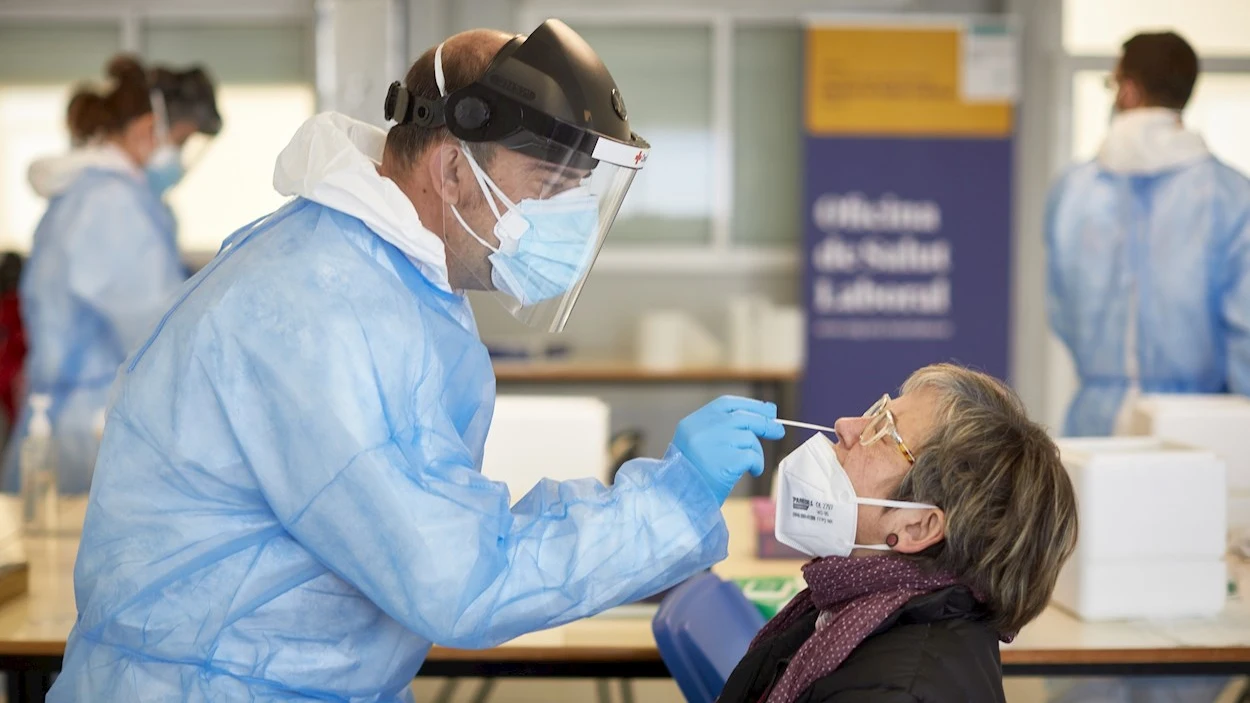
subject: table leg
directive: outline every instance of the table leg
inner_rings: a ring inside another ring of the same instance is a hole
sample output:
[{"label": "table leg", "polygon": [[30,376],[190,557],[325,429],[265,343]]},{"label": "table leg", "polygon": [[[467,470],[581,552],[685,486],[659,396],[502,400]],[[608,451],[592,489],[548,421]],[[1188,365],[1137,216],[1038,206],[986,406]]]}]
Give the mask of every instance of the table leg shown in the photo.
[{"label": "table leg", "polygon": [[448,678],[438,692],[433,698],[432,703],[451,703],[457,690],[459,681],[455,678]]},{"label": "table leg", "polygon": [[635,703],[634,692],[632,686],[632,680],[627,678],[620,681],[621,687],[621,693],[622,703]]},{"label": "table leg", "polygon": [[490,697],[497,683],[497,679],[491,678],[484,678],[473,700],[474,703],[486,703]]},{"label": "table leg", "polygon": [[6,676],[6,684],[8,699],[8,703],[43,703],[51,686],[52,678],[51,674],[38,671],[22,670],[22,671],[9,671]]},{"label": "table leg", "polygon": [[601,678],[596,680],[597,696],[599,703],[612,703],[611,691],[609,681],[606,679]]}]

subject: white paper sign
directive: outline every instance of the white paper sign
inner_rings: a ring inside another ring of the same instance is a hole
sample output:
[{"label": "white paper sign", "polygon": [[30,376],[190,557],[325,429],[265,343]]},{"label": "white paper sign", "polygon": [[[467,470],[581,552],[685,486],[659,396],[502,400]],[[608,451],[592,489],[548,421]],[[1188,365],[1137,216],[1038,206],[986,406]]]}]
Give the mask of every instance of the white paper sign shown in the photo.
[{"label": "white paper sign", "polygon": [[971,24],[965,28],[963,35],[961,65],[961,96],[965,102],[1013,102],[1017,100],[1020,90],[1018,43],[1013,29],[1001,22],[991,23]]}]

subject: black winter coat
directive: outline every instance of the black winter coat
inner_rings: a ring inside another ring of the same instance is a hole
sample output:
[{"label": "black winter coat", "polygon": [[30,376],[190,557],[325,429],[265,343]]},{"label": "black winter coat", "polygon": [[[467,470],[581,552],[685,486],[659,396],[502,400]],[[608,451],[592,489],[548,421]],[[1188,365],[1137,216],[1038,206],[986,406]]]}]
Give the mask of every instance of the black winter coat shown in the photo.
[{"label": "black winter coat", "polygon": [[[798,698],[798,703],[1004,703],[998,635],[988,622],[987,614],[965,587],[957,586],[914,598],[892,614],[850,654],[838,669],[817,681]],[[719,699],[721,703],[758,703],[763,702],[797,650],[813,634],[818,613],[814,608],[787,630],[749,650],[731,675]]]}]

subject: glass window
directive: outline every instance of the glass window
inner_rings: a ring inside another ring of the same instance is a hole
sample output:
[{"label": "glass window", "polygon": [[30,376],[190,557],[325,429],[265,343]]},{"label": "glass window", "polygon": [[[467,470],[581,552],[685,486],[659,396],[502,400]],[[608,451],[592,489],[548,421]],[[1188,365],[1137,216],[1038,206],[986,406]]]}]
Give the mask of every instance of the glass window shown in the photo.
[{"label": "glass window", "polygon": [[802,204],[801,121],[803,66],[803,35],[799,26],[740,27],[735,33],[733,77],[733,131],[734,185],[732,235],[736,244],[787,244],[799,241],[802,224]]},{"label": "glass window", "polygon": [[121,48],[120,25],[116,23],[30,23],[5,21],[0,27],[0,84],[60,85],[83,80],[103,81],[105,64]]},{"label": "glass window", "polygon": [[1185,112],[1185,120],[1188,125],[1203,134],[1213,153],[1245,174],[1250,174],[1250,130],[1246,129],[1250,122],[1250,73],[1230,74],[1205,74],[1199,79],[1190,105]]},{"label": "glass window", "polygon": [[176,69],[195,63],[202,64],[218,84],[218,107],[223,119],[223,131],[209,144],[202,157],[168,197],[178,219],[180,247],[185,251],[216,252],[222,240],[240,226],[277,208],[285,199],[271,188],[275,158],[300,125],[316,111],[310,28],[304,25],[240,26],[154,24],[146,28],[144,39],[146,61],[153,64],[166,64]]},{"label": "glass window", "polygon": [[176,68],[193,63],[203,63],[216,80],[225,84],[311,82],[314,78],[311,31],[309,27],[285,25],[206,26],[199,24],[190,26],[153,24],[145,31],[144,56],[149,63],[167,63]]},{"label": "glass window", "polygon": [[65,152],[69,145],[68,129],[65,124],[65,108],[71,92],[70,86],[0,85],[0,251],[29,251],[33,233],[47,205],[46,201],[34,192],[27,179],[28,166],[37,158]]},{"label": "glass window", "polygon": [[1080,161],[1091,159],[1096,155],[1103,140],[1111,117],[1114,95],[1105,82],[1109,71],[1081,71],[1076,73],[1073,79],[1072,142],[1072,157]]},{"label": "glass window", "polygon": [[[1250,121],[1250,73],[1205,73],[1199,78],[1193,98],[1184,113],[1186,124],[1202,134],[1214,154],[1244,173],[1250,174],[1250,134],[1245,127]],[[1073,157],[1078,160],[1094,158],[1105,136],[1114,94],[1104,86],[1105,71],[1082,71],[1075,75],[1073,89]]]},{"label": "glass window", "polygon": [[223,85],[218,88],[218,106],[223,119],[223,128],[182,182],[170,192],[169,201],[178,219],[180,248],[189,252],[216,252],[224,238],[243,225],[279,207],[287,199],[273,190],[272,181],[275,160],[297,129],[315,111],[313,86],[298,84],[270,85]]},{"label": "glass window", "polygon": [[653,149],[647,164],[632,185],[608,240],[608,246],[643,243],[654,245],[697,245],[711,241],[713,140],[711,130],[711,32],[708,26],[617,25],[575,27],[609,68],[625,100],[632,128],[651,143]]},{"label": "glass window", "polygon": [[1065,50],[1070,54],[1118,55],[1123,42],[1140,31],[1167,28],[1176,31],[1192,43],[1201,56],[1250,55],[1250,3],[1245,0],[1086,0],[1063,0],[1063,30]]},{"label": "glass window", "polygon": [[46,202],[31,190],[27,178],[28,165],[36,158],[65,151],[68,147],[68,131],[65,125],[65,108],[73,85],[81,81],[104,81],[104,65],[120,48],[120,26],[114,23],[41,23],[7,22],[0,29],[0,250],[28,251],[34,229],[46,206]]}]

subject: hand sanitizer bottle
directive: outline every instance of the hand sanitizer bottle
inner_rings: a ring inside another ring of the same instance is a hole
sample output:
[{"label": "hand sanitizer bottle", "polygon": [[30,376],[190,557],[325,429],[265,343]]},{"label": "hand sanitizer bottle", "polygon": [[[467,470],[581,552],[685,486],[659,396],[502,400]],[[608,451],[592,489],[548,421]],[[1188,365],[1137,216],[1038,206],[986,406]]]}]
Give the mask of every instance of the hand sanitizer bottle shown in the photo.
[{"label": "hand sanitizer bottle", "polygon": [[58,527],[58,501],[57,466],[49,413],[52,401],[49,395],[34,394],[30,397],[31,415],[26,436],[21,447],[21,491],[24,526],[27,534],[47,534],[55,532]]}]

